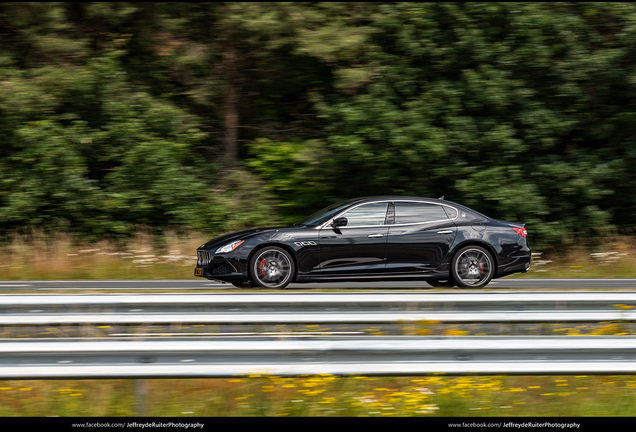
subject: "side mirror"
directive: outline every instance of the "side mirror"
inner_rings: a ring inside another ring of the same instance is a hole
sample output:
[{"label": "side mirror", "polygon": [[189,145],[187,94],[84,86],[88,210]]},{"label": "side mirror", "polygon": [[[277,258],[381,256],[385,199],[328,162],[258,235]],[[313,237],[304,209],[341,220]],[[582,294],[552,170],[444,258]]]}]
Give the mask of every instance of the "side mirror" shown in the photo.
[{"label": "side mirror", "polygon": [[348,222],[347,218],[343,217],[341,217],[333,220],[331,226],[334,228],[343,227],[341,226],[346,226]]}]

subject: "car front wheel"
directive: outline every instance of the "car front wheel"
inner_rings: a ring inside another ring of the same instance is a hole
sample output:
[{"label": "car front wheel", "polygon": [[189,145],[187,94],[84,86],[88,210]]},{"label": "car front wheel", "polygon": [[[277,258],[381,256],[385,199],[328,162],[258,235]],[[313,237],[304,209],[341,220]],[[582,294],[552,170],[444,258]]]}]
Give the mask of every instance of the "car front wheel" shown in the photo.
[{"label": "car front wheel", "polygon": [[269,288],[283,288],[287,286],[293,278],[295,270],[294,262],[290,254],[282,248],[270,246],[257,251],[251,259],[250,264],[251,282],[257,286]]},{"label": "car front wheel", "polygon": [[495,268],[493,259],[489,252],[479,246],[468,246],[459,250],[453,258],[451,265],[451,271],[453,278],[460,287],[479,288],[486,286],[491,280],[494,275]]}]

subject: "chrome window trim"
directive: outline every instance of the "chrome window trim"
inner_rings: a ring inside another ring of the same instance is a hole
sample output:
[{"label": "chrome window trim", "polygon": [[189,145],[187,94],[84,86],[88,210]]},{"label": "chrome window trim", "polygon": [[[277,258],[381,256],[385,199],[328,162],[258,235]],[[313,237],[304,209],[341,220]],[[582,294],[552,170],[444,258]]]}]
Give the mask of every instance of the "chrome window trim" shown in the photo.
[{"label": "chrome window trim", "polygon": [[445,206],[455,210],[456,214],[454,218],[449,218],[442,220],[436,220],[432,221],[397,224],[389,224],[373,225],[349,227],[343,226],[338,229],[355,228],[391,227],[414,225],[419,225],[449,221],[455,221],[459,216],[459,210],[451,205],[428,201],[404,200],[379,200],[377,201],[371,201],[358,204],[343,211],[326,222],[316,227],[316,229],[320,230],[330,226],[334,219],[338,218],[347,212],[362,205],[387,202],[388,203],[409,202]]}]

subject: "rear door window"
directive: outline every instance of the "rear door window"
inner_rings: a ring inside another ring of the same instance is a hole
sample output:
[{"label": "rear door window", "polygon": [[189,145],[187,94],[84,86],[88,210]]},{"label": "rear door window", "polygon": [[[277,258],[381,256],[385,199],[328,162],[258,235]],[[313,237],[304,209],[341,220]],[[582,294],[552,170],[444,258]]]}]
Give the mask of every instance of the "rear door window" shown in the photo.
[{"label": "rear door window", "polygon": [[398,202],[393,203],[395,204],[395,224],[403,224],[420,223],[449,220],[449,218],[446,212],[442,206],[434,204],[415,202]]}]

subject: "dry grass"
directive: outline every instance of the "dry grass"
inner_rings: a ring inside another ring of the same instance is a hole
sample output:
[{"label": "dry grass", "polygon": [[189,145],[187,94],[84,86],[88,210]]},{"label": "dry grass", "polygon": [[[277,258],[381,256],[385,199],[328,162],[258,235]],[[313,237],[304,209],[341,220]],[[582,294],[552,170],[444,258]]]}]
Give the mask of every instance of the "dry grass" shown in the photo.
[{"label": "dry grass", "polygon": [[575,246],[563,251],[545,254],[540,251],[533,251],[531,270],[527,273],[517,275],[517,277],[534,278],[629,278],[636,277],[636,239],[629,236],[619,236],[615,237],[606,237],[589,249],[581,246]]},{"label": "dry grass", "polygon": [[210,234],[191,233],[187,235],[168,233],[159,237],[140,230],[131,240],[123,242],[108,240],[90,243],[76,241],[71,235],[64,233],[48,236],[40,232],[33,232],[28,235],[12,235],[4,245],[0,246],[0,280],[97,279],[183,279],[193,277],[192,269],[196,263],[196,248],[209,238]]},{"label": "dry grass", "polygon": [[[194,278],[192,270],[196,262],[196,248],[213,236],[209,234],[191,232],[186,234],[167,233],[159,237],[141,229],[133,238],[123,242],[108,240],[90,243],[75,240],[72,235],[64,233],[48,235],[35,231],[27,235],[10,235],[0,247],[0,280],[154,279],[181,279]],[[531,270],[525,274],[517,274],[512,277],[533,278],[575,278],[636,277],[636,238],[628,236],[606,238],[591,249],[573,247],[561,252],[547,254],[534,250]]]}]

